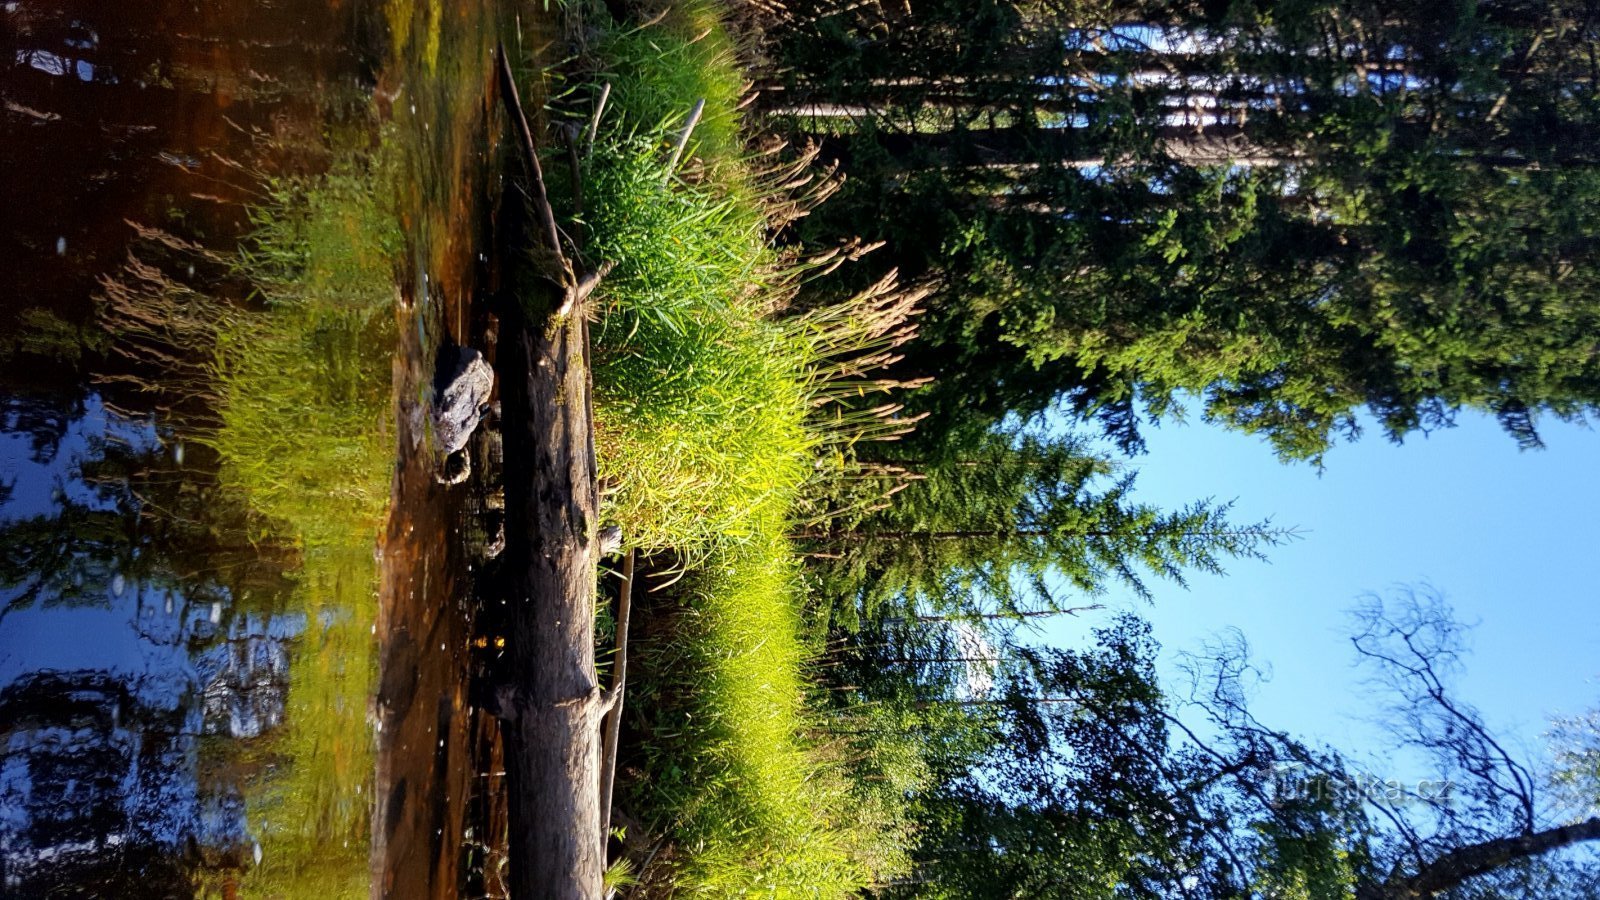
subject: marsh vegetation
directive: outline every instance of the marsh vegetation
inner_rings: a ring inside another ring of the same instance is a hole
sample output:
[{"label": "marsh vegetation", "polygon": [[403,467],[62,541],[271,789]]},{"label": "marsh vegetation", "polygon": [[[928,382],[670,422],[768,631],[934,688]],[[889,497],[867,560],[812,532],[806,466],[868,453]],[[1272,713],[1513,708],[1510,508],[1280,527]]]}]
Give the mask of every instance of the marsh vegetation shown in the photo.
[{"label": "marsh vegetation", "polygon": [[[440,352],[473,346],[505,370],[512,322],[583,337],[599,515],[571,537],[588,545],[614,524],[634,576],[630,665],[604,891],[626,897],[1357,897],[1591,896],[1600,876],[1574,848],[1598,838],[1594,723],[1564,720],[1548,773],[1513,751],[1454,689],[1466,633],[1432,590],[1402,589],[1359,608],[1351,644],[1390,698],[1384,733],[1463,788],[1452,801],[1413,791],[1403,804],[1370,802],[1352,758],[1259,721],[1244,701],[1252,665],[1239,645],[1190,661],[1200,691],[1186,704],[1160,674],[1150,624],[1100,607],[1113,594],[1139,602],[1297,539],[1293,526],[1239,518],[1195,466],[1193,501],[1164,507],[1143,496],[1135,465],[1146,433],[1190,406],[1210,424],[1258,436],[1284,461],[1321,465],[1364,425],[1397,441],[1480,411],[1532,449],[1549,421],[1582,419],[1600,405],[1596,288],[1594,11],[1580,5],[1143,4],[568,1],[547,6],[388,1],[337,12],[353,61],[316,42],[306,73],[259,76],[295,34],[227,42],[242,55],[208,76],[187,40],[130,30],[176,60],[147,73],[172,120],[192,93],[217,107],[196,147],[154,150],[146,125],[121,123],[114,149],[147,162],[103,179],[128,191],[83,238],[22,229],[33,266],[68,286],[4,314],[6,446],[30,478],[0,485],[0,627],[9,643],[101,615],[159,665],[159,703],[136,671],[65,669],[45,656],[0,689],[43,776],[28,814],[84,871],[75,888],[101,890],[142,853],[151,890],[269,897],[508,896],[516,743],[502,717],[501,690],[532,643],[517,627],[515,571],[537,545],[517,502],[538,434],[496,442],[518,415],[486,407],[466,485],[443,485],[428,430]],[[96,93],[91,109],[110,111],[132,69],[79,24],[36,14],[22,2],[13,74]],[[549,190],[556,246],[501,243],[540,211],[497,95],[496,59],[509,60]],[[594,644],[579,654],[584,685],[609,676],[620,556],[601,561]],[[559,254],[603,277],[575,319],[543,319]],[[140,739],[171,779],[95,776],[82,827],[65,811],[86,766],[132,772]],[[54,131],[52,92],[7,89],[6,125]],[[1034,627],[1070,615],[1094,619],[1069,647],[1044,641]],[[64,721],[86,736],[76,750],[50,743]],[[504,559],[489,548],[495,521],[508,523]]]}]

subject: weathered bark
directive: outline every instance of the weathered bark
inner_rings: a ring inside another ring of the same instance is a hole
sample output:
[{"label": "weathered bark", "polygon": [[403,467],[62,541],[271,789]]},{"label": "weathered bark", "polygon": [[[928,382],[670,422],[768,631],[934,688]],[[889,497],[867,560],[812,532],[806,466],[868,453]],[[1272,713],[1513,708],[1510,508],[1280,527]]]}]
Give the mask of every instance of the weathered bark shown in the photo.
[{"label": "weathered bark", "polygon": [[595,675],[594,608],[601,543],[587,324],[582,303],[611,266],[605,263],[588,272],[576,271],[564,252],[547,197],[532,130],[524,114],[503,46],[497,50],[501,95],[523,151],[537,231],[548,254],[539,274],[560,291],[544,289],[545,313],[530,316],[524,293],[534,288],[513,278],[502,301],[504,345],[500,360],[507,535],[507,599],[512,607],[510,680],[497,691],[497,715],[502,719],[509,793],[511,894],[513,900],[599,900],[606,861],[600,810],[600,722],[615,704],[618,691],[601,692]]},{"label": "weathered bark", "polygon": [[1516,861],[1535,857],[1576,844],[1600,839],[1600,817],[1592,817],[1581,822],[1516,836],[1487,841],[1458,848],[1441,856],[1412,876],[1392,877],[1380,883],[1364,885],[1358,893],[1360,900],[1425,900],[1458,886],[1471,878],[1486,874]]},{"label": "weathered bark", "polygon": [[[862,530],[794,532],[789,535],[791,540],[841,544],[848,543],[867,543],[888,540],[956,541],[986,538],[1001,540],[1041,537],[1057,535],[1057,530],[1045,528],[1014,528],[1010,529],[947,530]],[[1059,534],[1075,538],[1153,535],[1158,534],[1157,530],[1080,529]],[[1277,533],[1258,528],[1209,530],[1185,532],[1184,536],[1217,536]]]},{"label": "weathered bark", "polygon": [[[851,163],[857,142],[870,139],[887,161],[887,170],[905,172],[960,169],[996,169],[1022,172],[1042,166],[1088,168],[1118,163],[1105,157],[1105,141],[1091,129],[1075,127],[1004,126],[927,132],[877,132],[868,138],[815,131],[796,134],[820,146],[822,159]],[[1600,144],[1600,128],[1563,122],[1559,130],[1559,146],[1544,150],[1536,159],[1515,136],[1502,137],[1488,128],[1453,130],[1444,141],[1429,121],[1409,120],[1391,125],[1393,145],[1477,166],[1514,169],[1559,168],[1594,168],[1600,159],[1591,149]],[[1153,147],[1180,165],[1192,167],[1233,166],[1266,167],[1313,158],[1322,151],[1314,146],[1297,146],[1277,133],[1282,125],[1269,122],[1244,125],[1230,122],[1204,125],[1166,124],[1152,129]],[[813,105],[788,110],[799,118],[836,116],[871,118],[865,108]]]},{"label": "weathered bark", "polygon": [[587,900],[600,897],[604,865],[598,784],[600,723],[606,704],[595,678],[593,619],[597,563],[595,471],[588,448],[591,431],[582,322],[575,317],[551,322],[531,321],[512,303],[501,360],[508,546],[508,600],[512,605],[512,682],[500,691],[511,805],[511,886],[514,899]]},{"label": "weathered bark", "polygon": [[615,651],[610,692],[616,700],[605,722],[602,736],[599,793],[601,821],[600,840],[603,848],[609,845],[616,769],[621,730],[621,719],[627,672],[627,651],[635,567],[635,552],[629,551],[623,562],[620,591],[617,606]]}]

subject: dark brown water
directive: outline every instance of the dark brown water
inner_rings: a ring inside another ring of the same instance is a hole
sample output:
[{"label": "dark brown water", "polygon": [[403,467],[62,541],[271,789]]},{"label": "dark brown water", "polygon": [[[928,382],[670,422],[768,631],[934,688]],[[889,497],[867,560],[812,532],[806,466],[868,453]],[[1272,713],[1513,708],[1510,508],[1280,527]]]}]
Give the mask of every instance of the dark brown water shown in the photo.
[{"label": "dark brown water", "polygon": [[477,510],[474,488],[441,486],[424,425],[435,351],[446,342],[487,344],[490,328],[471,302],[483,275],[482,239],[499,185],[493,163],[491,50],[497,38],[535,27],[496,1],[214,0],[208,4],[0,1],[0,897],[447,897],[494,880],[481,821],[494,775],[484,755],[491,729],[467,701]]}]

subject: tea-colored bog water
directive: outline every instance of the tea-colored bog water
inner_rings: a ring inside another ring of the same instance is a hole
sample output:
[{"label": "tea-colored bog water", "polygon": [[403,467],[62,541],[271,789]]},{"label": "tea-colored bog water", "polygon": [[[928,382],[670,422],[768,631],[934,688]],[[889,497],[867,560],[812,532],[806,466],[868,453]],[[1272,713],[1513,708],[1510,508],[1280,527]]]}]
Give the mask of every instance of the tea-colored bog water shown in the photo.
[{"label": "tea-colored bog water", "polygon": [[456,894],[471,773],[465,656],[471,624],[460,535],[466,492],[438,486],[417,411],[427,403],[433,353],[444,341],[466,342],[491,181],[486,97],[491,47],[512,18],[490,3],[142,3],[6,1],[0,36],[0,738],[0,892],[7,896],[339,896]]}]

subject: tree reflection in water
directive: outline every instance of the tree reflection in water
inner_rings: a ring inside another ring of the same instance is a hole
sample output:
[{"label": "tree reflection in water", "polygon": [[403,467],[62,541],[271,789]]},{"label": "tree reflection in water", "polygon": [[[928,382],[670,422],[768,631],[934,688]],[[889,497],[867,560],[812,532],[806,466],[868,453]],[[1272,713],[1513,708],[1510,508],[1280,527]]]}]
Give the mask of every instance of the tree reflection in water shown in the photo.
[{"label": "tree reflection in water", "polygon": [[63,888],[126,890],[135,881],[157,896],[187,883],[183,861],[238,865],[250,851],[240,785],[217,775],[205,735],[258,736],[283,721],[286,643],[303,622],[263,613],[280,604],[291,583],[282,573],[293,552],[239,539],[250,531],[250,512],[205,475],[191,450],[186,470],[152,424],[126,420],[92,393],[60,401],[34,395],[6,400],[0,454],[8,480],[0,517],[0,711],[6,750],[0,773],[0,850],[7,891],[27,897]]},{"label": "tree reflection in water", "polygon": [[[465,653],[467,623],[438,615],[461,573],[448,538],[456,519],[422,463],[403,523],[382,537],[396,465],[395,398],[415,409],[441,335],[462,344],[476,248],[466,236],[479,221],[490,161],[482,93],[499,4],[486,0],[444,7],[389,0],[114,4],[101,0],[12,0],[0,11],[0,359],[0,817],[0,894],[368,896],[369,871],[453,897],[467,776],[461,765],[437,766],[435,745],[464,758],[467,717],[460,660],[432,652],[434,638]],[[390,685],[430,677],[419,703],[372,709],[379,642],[400,647]],[[382,843],[372,843],[375,721],[388,741]],[[384,550],[386,623],[375,631],[380,570],[375,544],[404,545]],[[460,711],[445,735],[434,696],[437,690]]]}]

